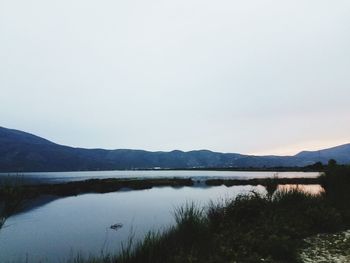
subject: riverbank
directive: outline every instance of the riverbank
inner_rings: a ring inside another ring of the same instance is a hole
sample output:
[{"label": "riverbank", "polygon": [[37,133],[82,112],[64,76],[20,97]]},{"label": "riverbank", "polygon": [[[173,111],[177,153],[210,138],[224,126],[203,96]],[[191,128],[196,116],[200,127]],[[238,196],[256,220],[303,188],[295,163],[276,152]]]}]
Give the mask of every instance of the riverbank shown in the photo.
[{"label": "riverbank", "polygon": [[[273,186],[291,184],[297,185],[298,184],[308,185],[321,183],[320,178],[281,178],[276,177],[272,178],[246,179],[211,179],[199,180],[195,178],[165,178],[131,179],[116,179],[112,178],[106,179],[93,179],[87,180],[53,184],[23,185],[13,185],[12,187],[21,193],[21,198],[26,199],[37,197],[41,195],[70,196],[88,193],[103,193],[114,192],[122,190],[137,190],[150,189],[153,187],[166,187],[164,186],[176,187],[193,186],[206,187],[223,185],[228,186],[247,185],[258,186],[256,185],[269,186]],[[8,190],[10,187],[0,187],[0,198],[7,199],[11,199],[12,192]]]}]

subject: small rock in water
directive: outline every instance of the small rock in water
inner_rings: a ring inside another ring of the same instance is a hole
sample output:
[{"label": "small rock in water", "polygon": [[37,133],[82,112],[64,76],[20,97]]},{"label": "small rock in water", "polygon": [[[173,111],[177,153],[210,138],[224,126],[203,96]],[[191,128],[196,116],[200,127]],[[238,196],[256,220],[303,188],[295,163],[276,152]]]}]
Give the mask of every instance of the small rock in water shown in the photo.
[{"label": "small rock in water", "polygon": [[114,224],[110,226],[110,228],[116,231],[124,225],[120,223],[116,223],[118,224]]}]

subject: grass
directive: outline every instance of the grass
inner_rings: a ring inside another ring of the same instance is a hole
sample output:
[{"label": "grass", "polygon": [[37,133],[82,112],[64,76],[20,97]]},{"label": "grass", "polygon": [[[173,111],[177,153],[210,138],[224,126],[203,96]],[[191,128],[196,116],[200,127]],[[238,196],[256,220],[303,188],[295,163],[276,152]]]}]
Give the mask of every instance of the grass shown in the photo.
[{"label": "grass", "polygon": [[[233,200],[211,205],[205,209],[201,209],[193,204],[189,204],[176,210],[175,215],[176,224],[164,232],[160,233],[151,232],[141,241],[135,244],[129,243],[118,256],[110,257],[108,262],[123,263],[190,263],[243,262],[272,262],[277,263],[300,262],[299,250],[306,246],[304,239],[319,233],[331,233],[350,228],[350,207],[349,203],[350,173],[350,167],[338,166],[329,170],[320,178],[326,191],[318,195],[308,194],[297,189],[287,190],[278,190],[273,194],[263,195],[256,193],[239,196]],[[271,181],[271,188],[274,188],[275,182]],[[92,262],[107,262],[102,260]]]},{"label": "grass", "polygon": [[16,212],[20,209],[23,203],[23,193],[21,184],[16,181],[11,183],[9,182],[1,182],[0,187],[0,229],[3,227],[7,218]]}]

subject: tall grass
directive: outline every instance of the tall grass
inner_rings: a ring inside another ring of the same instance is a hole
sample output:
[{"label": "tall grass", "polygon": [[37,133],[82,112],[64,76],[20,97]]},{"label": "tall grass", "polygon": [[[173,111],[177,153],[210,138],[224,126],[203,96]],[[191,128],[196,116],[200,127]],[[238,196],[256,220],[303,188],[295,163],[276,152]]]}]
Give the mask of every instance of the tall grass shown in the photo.
[{"label": "tall grass", "polygon": [[0,183],[0,229],[3,227],[7,218],[16,212],[21,208],[24,199],[21,185],[16,181],[14,182],[5,181]]},{"label": "tall grass", "polygon": [[277,189],[279,183],[278,180],[278,175],[277,173],[271,178],[266,178],[264,187],[265,186],[267,193],[267,197],[272,198],[273,195]]}]

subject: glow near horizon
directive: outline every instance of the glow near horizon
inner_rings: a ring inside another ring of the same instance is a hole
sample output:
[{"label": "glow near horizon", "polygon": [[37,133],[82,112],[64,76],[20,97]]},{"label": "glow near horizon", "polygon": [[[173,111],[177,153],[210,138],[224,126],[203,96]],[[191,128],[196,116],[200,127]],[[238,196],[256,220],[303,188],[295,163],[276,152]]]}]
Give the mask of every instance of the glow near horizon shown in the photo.
[{"label": "glow near horizon", "polygon": [[201,1],[197,0],[163,1],[81,1],[24,1],[14,0],[0,2],[0,114],[1,126],[28,131],[61,144],[92,148],[127,148],[153,150],[182,150],[207,149],[216,151],[263,154],[293,154],[306,149],[318,149],[350,142],[350,73],[350,1],[291,1]]}]

